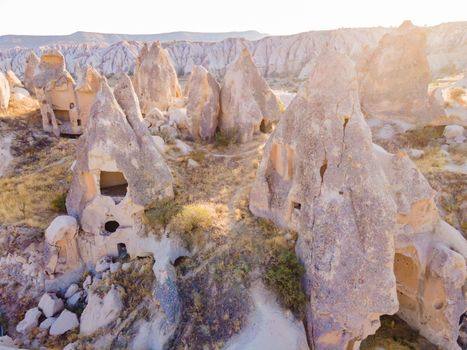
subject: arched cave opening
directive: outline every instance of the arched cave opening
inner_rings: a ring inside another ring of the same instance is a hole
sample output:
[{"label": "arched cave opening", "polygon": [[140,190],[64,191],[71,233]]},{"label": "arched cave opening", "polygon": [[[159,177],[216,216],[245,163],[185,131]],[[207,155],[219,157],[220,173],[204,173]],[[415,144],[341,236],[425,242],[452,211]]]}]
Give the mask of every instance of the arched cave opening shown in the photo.
[{"label": "arched cave opening", "polygon": [[117,246],[118,257],[121,258],[123,258],[127,256],[128,255],[127,251],[126,244],[122,243],[118,243]]}]

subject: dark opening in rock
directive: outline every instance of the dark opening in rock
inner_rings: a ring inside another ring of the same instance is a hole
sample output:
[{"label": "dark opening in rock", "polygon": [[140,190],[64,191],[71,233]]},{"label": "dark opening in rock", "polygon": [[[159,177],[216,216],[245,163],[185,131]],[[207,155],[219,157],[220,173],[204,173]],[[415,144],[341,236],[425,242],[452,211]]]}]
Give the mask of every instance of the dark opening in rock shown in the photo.
[{"label": "dark opening in rock", "polygon": [[123,243],[118,243],[117,245],[118,257],[125,257],[127,254],[127,249],[125,244]]},{"label": "dark opening in rock", "polygon": [[122,172],[115,172],[101,171],[100,176],[100,186],[101,194],[104,195],[114,197],[125,197],[127,192],[128,185],[127,181]]},{"label": "dark opening in rock", "polygon": [[117,221],[113,220],[109,221],[107,221],[104,226],[105,230],[110,233],[114,233],[118,228],[120,225]]},{"label": "dark opening in rock", "polygon": [[301,210],[301,203],[293,202],[292,201],[293,208],[299,210]]}]

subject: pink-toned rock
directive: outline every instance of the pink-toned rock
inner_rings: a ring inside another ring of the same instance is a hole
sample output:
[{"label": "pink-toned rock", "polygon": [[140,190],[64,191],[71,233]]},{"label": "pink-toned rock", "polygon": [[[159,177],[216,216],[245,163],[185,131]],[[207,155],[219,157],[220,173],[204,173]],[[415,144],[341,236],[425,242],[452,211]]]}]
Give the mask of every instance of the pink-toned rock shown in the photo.
[{"label": "pink-toned rock", "polygon": [[245,142],[251,140],[254,134],[259,132],[262,127],[265,130],[269,129],[271,122],[279,120],[281,113],[280,102],[269,87],[258,69],[255,65],[249,51],[245,48],[240,54],[237,60],[227,68],[221,90],[221,111],[219,123],[220,131],[228,137],[235,137],[241,142]]},{"label": "pink-toned rock", "polygon": [[162,48],[159,42],[155,42],[149,47],[145,43],[136,62],[133,84],[138,97],[143,115],[149,112],[152,108],[156,107],[165,112],[175,101],[175,99],[181,96],[181,91],[175,69],[166,50]]},{"label": "pink-toned rock", "polygon": [[187,127],[191,137],[196,141],[212,141],[217,127],[220,109],[220,87],[213,75],[207,71],[203,66],[194,66],[188,81],[185,95],[187,96]]}]

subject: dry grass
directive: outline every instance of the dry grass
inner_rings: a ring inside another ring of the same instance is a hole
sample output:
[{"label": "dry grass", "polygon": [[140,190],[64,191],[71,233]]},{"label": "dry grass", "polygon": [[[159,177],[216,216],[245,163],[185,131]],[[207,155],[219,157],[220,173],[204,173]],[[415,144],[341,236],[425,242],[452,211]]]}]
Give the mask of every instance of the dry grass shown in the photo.
[{"label": "dry grass", "polygon": [[449,94],[450,100],[454,101],[461,106],[467,106],[467,94],[465,90],[463,88],[459,87],[455,87],[455,88],[450,89]]},{"label": "dry grass", "polygon": [[414,160],[417,166],[423,173],[434,170],[432,168],[438,169],[447,163],[447,156],[440,152],[440,146],[436,146],[425,149],[424,155],[420,159]]},{"label": "dry grass", "polygon": [[0,116],[18,117],[37,112],[39,109],[39,103],[36,99],[27,97],[21,100],[12,99],[9,104],[8,109],[4,114],[0,113]]}]

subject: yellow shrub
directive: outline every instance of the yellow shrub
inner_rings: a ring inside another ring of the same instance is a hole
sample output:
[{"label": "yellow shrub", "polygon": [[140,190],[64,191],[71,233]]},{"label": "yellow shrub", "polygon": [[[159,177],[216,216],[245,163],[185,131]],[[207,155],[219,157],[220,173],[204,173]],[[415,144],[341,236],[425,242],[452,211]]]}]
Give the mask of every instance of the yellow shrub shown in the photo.
[{"label": "yellow shrub", "polygon": [[202,204],[192,204],[188,205],[185,205],[181,210],[175,217],[173,221],[173,225],[176,230],[187,233],[191,232],[196,229],[205,229],[209,228],[212,224],[213,220],[213,216],[211,210],[206,206]]}]

